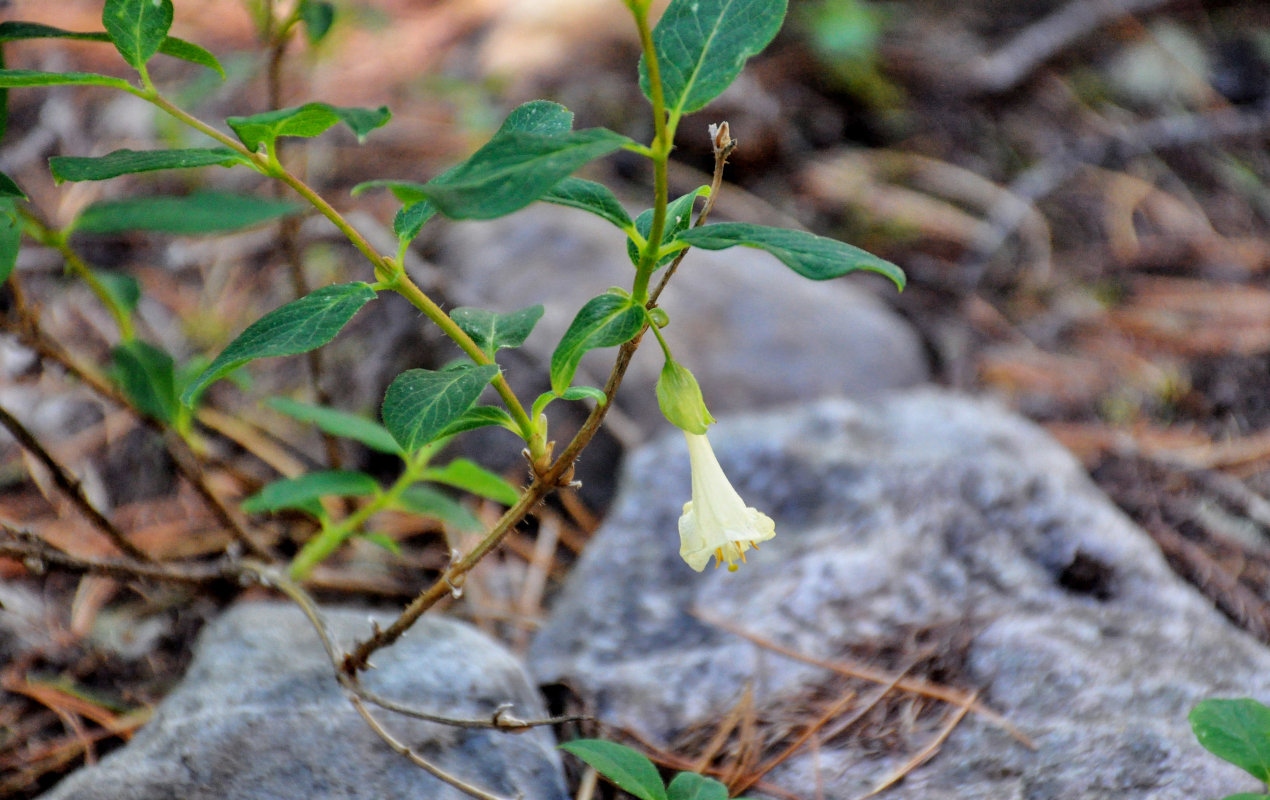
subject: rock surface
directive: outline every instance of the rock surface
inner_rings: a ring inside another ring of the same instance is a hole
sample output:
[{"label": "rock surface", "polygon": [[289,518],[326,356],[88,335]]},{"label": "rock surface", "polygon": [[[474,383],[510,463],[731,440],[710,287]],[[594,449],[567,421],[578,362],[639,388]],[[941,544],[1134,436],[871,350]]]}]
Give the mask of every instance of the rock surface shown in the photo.
[{"label": "rock surface", "polygon": [[[1185,718],[1192,705],[1207,696],[1270,696],[1270,651],[1232,626],[1169,570],[1151,540],[1097,491],[1071,456],[1032,424],[987,404],[932,390],[893,395],[866,408],[844,401],[824,402],[804,411],[733,419],[711,430],[718,457],[744,499],[774,517],[778,533],[738,571],[692,572],[677,556],[676,521],[689,490],[686,449],[680,437],[668,437],[629,456],[616,505],[577,565],[530,652],[530,668],[542,682],[565,682],[589,702],[600,717],[662,744],[726,715],[749,684],[760,718],[785,724],[796,733],[845,690],[842,679],[819,667],[797,662],[710,623],[714,619],[815,659],[862,659],[861,651],[896,653],[906,662],[905,640],[917,631],[954,627],[966,645],[937,654],[956,674],[955,683],[973,691],[1036,742],[1033,752],[983,716],[967,715],[934,757],[885,794],[886,798],[1192,800],[1256,788],[1250,778],[1199,748]],[[920,751],[953,708],[914,719],[899,746],[868,746],[868,736],[830,738],[812,755],[803,750],[766,777],[794,797],[859,798]]]},{"label": "rock surface", "polygon": [[[339,689],[313,628],[294,605],[247,603],[236,606],[205,630],[188,674],[130,743],[95,766],[78,770],[43,797],[47,800],[222,800],[335,800],[425,797],[435,800],[456,800],[469,797],[391,752],[363,721]],[[397,646],[377,656],[366,684],[375,691],[437,713],[468,717],[488,716],[499,703],[515,702],[513,713],[525,719],[542,715],[542,705],[516,659],[468,624],[431,616],[422,620]],[[538,729],[520,735],[445,727],[380,713],[379,717],[393,733],[441,768],[500,795],[563,800],[566,796],[560,764],[549,729]],[[370,629],[365,611],[332,610],[325,612],[335,637],[346,645]]]}]

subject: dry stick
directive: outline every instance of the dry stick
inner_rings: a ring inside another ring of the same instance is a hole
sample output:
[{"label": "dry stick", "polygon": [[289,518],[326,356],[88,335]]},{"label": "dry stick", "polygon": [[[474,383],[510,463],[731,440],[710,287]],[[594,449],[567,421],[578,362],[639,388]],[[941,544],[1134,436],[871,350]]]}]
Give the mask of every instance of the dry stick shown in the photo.
[{"label": "dry stick", "polygon": [[[838,700],[781,752],[763,764],[751,775],[747,776],[738,784],[729,787],[733,792],[738,794],[748,789],[791,756],[831,720],[844,710],[856,696],[855,691],[849,691]],[[835,734],[845,729],[860,719],[873,708],[888,694],[897,687],[902,678],[911,669],[911,665],[894,673],[893,680],[877,689],[870,698],[857,709],[846,719],[837,724]]]},{"label": "dry stick", "polygon": [[976,286],[988,262],[1023,222],[1036,203],[1056,190],[1085,165],[1099,165],[1158,150],[1174,149],[1208,141],[1260,137],[1270,131],[1270,108],[1249,113],[1230,108],[1213,112],[1175,115],[1127,126],[1111,135],[1102,134],[1081,139],[1069,147],[1061,149],[1023,172],[1009,184],[1001,201],[989,210],[980,234],[961,262],[968,287]]},{"label": "dry stick", "polygon": [[158,563],[128,558],[94,558],[73,555],[50,545],[34,533],[0,523],[0,556],[22,560],[35,572],[50,566],[73,573],[95,574],[124,579],[150,579],[168,582],[195,585],[224,580],[238,582],[248,576],[239,564],[228,558],[202,563]]},{"label": "dry stick", "polygon": [[[692,611],[694,616],[706,623],[747,640],[761,647],[801,662],[821,667],[846,676],[884,685],[892,682],[894,677],[879,670],[821,659],[803,654],[772,641],[760,637],[719,618],[698,611]],[[969,709],[1005,730],[1018,741],[1031,749],[1035,749],[1035,744],[1005,718],[975,700],[973,695],[948,687],[941,686],[918,679],[902,679],[895,682],[895,686],[905,691],[961,706],[969,704]]]},{"label": "dry stick", "polygon": [[82,366],[41,328],[36,310],[27,305],[16,275],[11,275],[8,283],[15,299],[14,308],[18,315],[17,335],[22,344],[32,349],[41,359],[50,360],[56,363],[102,398],[133,413],[138,419],[160,435],[179,472],[191,485],[207,505],[217,519],[249,554],[264,561],[273,561],[273,556],[253,539],[231,513],[226,505],[209,487],[195,457],[186,444],[158,422],[139,412],[122,394],[92,371]]},{"label": "dry stick", "polygon": [[954,714],[932,742],[916,754],[912,758],[870,791],[866,794],[861,796],[858,800],[865,800],[876,795],[900,780],[910,772],[934,755],[942,744],[971,709],[977,698],[977,693],[972,693]]},{"label": "dry stick", "polygon": [[39,442],[34,435],[4,408],[0,406],[0,422],[27,452],[43,464],[60,490],[71,500],[72,504],[122,552],[135,559],[147,562],[154,561],[151,556],[128,540],[124,534],[90,502],[83,492],[80,482],[61,465],[53,457]]},{"label": "dry stick", "polygon": [[972,74],[973,90],[991,93],[1008,91],[1023,81],[1042,64],[1080,38],[1102,25],[1121,17],[1150,10],[1167,4],[1173,0],[1075,0],[1026,28],[1006,45],[990,55],[982,58]]}]

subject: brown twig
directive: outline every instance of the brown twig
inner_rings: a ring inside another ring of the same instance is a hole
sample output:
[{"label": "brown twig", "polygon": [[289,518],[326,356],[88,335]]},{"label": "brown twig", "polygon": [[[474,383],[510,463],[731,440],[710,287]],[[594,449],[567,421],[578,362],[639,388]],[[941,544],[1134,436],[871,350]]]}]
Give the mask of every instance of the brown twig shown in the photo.
[{"label": "brown twig", "polygon": [[977,694],[973,693],[967,697],[966,702],[959,704],[958,710],[954,712],[948,722],[930,743],[889,776],[867,793],[858,799],[865,800],[876,795],[900,780],[935,754],[943,743],[960,722],[972,708],[977,699]]},{"label": "brown twig", "polygon": [[753,634],[720,618],[695,610],[692,615],[708,624],[747,640],[763,648],[795,660],[823,668],[845,676],[864,680],[881,685],[892,685],[904,691],[936,699],[959,706],[969,704],[969,709],[1006,731],[1018,741],[1031,749],[1035,749],[1035,744],[1005,718],[975,700],[974,695],[952,688],[913,678],[897,678],[880,670],[865,666],[821,659],[804,654]]},{"label": "brown twig", "polygon": [[4,408],[0,406],[0,422],[27,452],[43,464],[50,474],[54,482],[86,519],[103,532],[115,547],[125,554],[137,560],[145,562],[153,561],[152,557],[134,544],[100,511],[86,497],[79,481],[46,450],[32,433]]},{"label": "brown twig", "polygon": [[217,581],[240,582],[249,576],[240,563],[228,558],[202,563],[157,562],[126,558],[95,558],[78,556],[53,547],[36,534],[0,523],[0,556],[22,560],[34,572],[51,567],[79,574],[96,574],[125,579],[146,579],[185,584],[204,584]]},{"label": "brown twig", "polygon": [[181,475],[186,479],[212,511],[217,519],[243,547],[248,554],[265,561],[273,561],[273,556],[252,538],[208,485],[196,458],[185,443],[171,433],[166,426],[142,413],[111,384],[93,370],[82,365],[41,327],[37,308],[26,303],[17,275],[11,275],[8,284],[15,299],[14,306],[16,321],[11,326],[22,344],[33,350],[40,359],[51,361],[57,364],[103,399],[134,414],[143,423],[161,435],[163,443]]}]

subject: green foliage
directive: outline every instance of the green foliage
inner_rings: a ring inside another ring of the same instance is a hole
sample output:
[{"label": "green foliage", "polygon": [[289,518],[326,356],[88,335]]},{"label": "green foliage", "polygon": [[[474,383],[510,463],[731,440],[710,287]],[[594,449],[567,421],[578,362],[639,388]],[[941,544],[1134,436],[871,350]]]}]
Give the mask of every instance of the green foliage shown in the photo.
[{"label": "green foliage", "polygon": [[336,409],[309,405],[285,398],[275,397],[266,401],[269,407],[294,419],[313,424],[322,431],[333,436],[351,439],[379,452],[395,455],[402,455],[402,449],[386,428],[373,420]]},{"label": "green foliage", "polygon": [[26,195],[17,184],[7,175],[0,173],[0,285],[5,282],[14,269],[21,242],[21,227],[18,219],[16,205],[17,201],[26,199]]},{"label": "green foliage", "polygon": [[[664,246],[674,240],[677,236],[688,228],[691,222],[693,206],[698,197],[709,193],[709,186],[702,186],[668,203],[666,211],[666,223],[659,246]],[[654,210],[648,209],[640,214],[634,224],[640,236],[646,238],[650,235]],[[639,264],[640,252],[634,241],[627,241],[628,256],[634,264]],[[661,267],[673,260],[676,255],[673,251],[658,258],[657,267]]]},{"label": "green foliage", "polygon": [[645,325],[646,310],[629,297],[607,292],[590,300],[579,311],[554,351],[551,359],[550,374],[552,389],[559,396],[569,387],[583,354],[591,350],[620,345],[635,337]]},{"label": "green foliage", "polygon": [[[50,38],[100,42],[111,42],[110,34],[103,32],[73,32],[42,24],[12,21],[0,23],[0,42]],[[159,46],[159,53],[204,66],[218,73],[223,80],[225,71],[215,56],[200,46],[172,36],[166,36]]]},{"label": "green foliage", "polygon": [[497,350],[504,348],[514,348],[522,345],[544,313],[543,305],[535,305],[504,314],[468,307],[460,307],[453,310],[449,316],[463,331],[468,334],[487,356],[493,359]]},{"label": "green foliage", "polygon": [[561,749],[579,758],[624,791],[641,800],[668,800],[666,789],[655,765],[646,757],[632,749],[619,744],[602,740],[580,739],[560,745]]},{"label": "green foliage", "polygon": [[424,186],[426,197],[443,214],[454,219],[490,219],[509,214],[532,203],[582,165],[631,143],[629,139],[606,129],[593,129],[549,135],[516,131],[501,131],[467,160],[448,173]]},{"label": "green foliage", "polygon": [[91,73],[74,72],[60,73],[29,70],[19,70],[5,69],[0,71],[0,89],[28,87],[66,85],[99,85],[127,91],[132,89],[131,84],[121,78]]},{"label": "green foliage", "polygon": [[169,425],[176,425],[180,409],[173,358],[160,348],[140,340],[132,340],[117,346],[112,352],[112,362],[117,382],[124,393],[136,408],[147,416]]},{"label": "green foliage", "polygon": [[744,246],[763,250],[773,255],[798,274],[813,280],[828,280],[859,270],[873,271],[890,279],[901,291],[906,283],[904,273],[895,265],[856,247],[831,239],[800,231],[741,223],[722,223],[703,226],[684,231],[677,236],[678,242],[708,250],[721,250],[736,246]]},{"label": "green foliage", "polygon": [[298,13],[305,26],[306,36],[311,44],[316,44],[323,40],[329,32],[335,20],[335,9],[332,3],[321,0],[301,0],[298,9]]},{"label": "green foliage", "polygon": [[469,511],[453,499],[429,487],[417,485],[407,488],[391,501],[390,507],[422,516],[439,520],[452,527],[465,532],[480,531],[483,527],[482,523]]},{"label": "green foliage", "polygon": [[173,21],[173,6],[171,0],[106,0],[103,10],[102,21],[106,32],[125,61],[139,71],[143,71],[146,63],[160,48]]},{"label": "green foliage", "polygon": [[181,399],[184,404],[192,405],[194,398],[209,384],[250,361],[260,358],[300,354],[324,345],[332,339],[364,305],[376,297],[374,290],[365,283],[355,282],[324,287],[270,312],[243,331],[184,392]]},{"label": "green foliage", "polygon": [[135,231],[145,231],[178,235],[204,235],[245,229],[297,213],[303,208],[295,203],[241,195],[212,192],[202,192],[184,196],[142,196],[95,203],[86,208],[74,222],[71,229],[82,233],[113,234]]},{"label": "green foliage", "polygon": [[539,198],[546,202],[588,211],[612,223],[623,230],[630,230],[633,226],[630,216],[612,191],[603,185],[595,182],[573,177],[566,177]]},{"label": "green foliage", "polygon": [[297,477],[273,482],[242,502],[241,508],[248,513],[266,513],[289,509],[307,510],[317,501],[324,497],[370,496],[381,490],[376,480],[371,476],[361,472],[342,470],[326,470],[308,473]]},{"label": "green foliage", "polygon": [[278,137],[314,138],[342,121],[355,135],[361,143],[370,132],[386,124],[391,118],[391,113],[386,106],[377,109],[338,107],[319,102],[312,102],[302,106],[271,111],[244,117],[229,117],[225,121],[248,149],[256,153],[262,144],[272,153]]},{"label": "green foliage", "polygon": [[244,156],[227,148],[219,147],[145,151],[117,150],[101,157],[64,157],[56,156],[49,159],[50,172],[57,183],[105,180],[123,175],[162,170],[193,168],[216,165],[228,167],[249,162]]},{"label": "green foliage", "polygon": [[455,369],[436,371],[421,369],[411,369],[397,376],[387,390],[382,409],[383,423],[406,453],[412,453],[436,440],[469,409],[473,406],[486,386],[499,372],[497,365],[462,365]]},{"label": "green foliage", "polygon": [[476,406],[470,408],[449,424],[438,434],[437,439],[449,437],[465,432],[485,427],[496,426],[503,427],[520,436],[520,431],[512,417],[503,409],[491,406]]},{"label": "green foliage", "polygon": [[420,479],[442,484],[466,491],[479,496],[487,498],[508,506],[514,505],[519,498],[520,492],[500,476],[467,459],[458,458],[441,468],[430,468],[420,473]]},{"label": "green foliage", "polygon": [[[720,94],[736,79],[747,60],[764,49],[780,29],[786,10],[786,0],[672,0],[652,33],[668,112],[673,120],[699,109]],[[652,97],[646,59],[640,59],[640,85],[646,96]]]},{"label": "green foliage", "polygon": [[[1250,698],[1235,699],[1212,699],[1201,702],[1190,712],[1189,721],[1200,744],[1215,755],[1241,768],[1263,783],[1270,784],[1270,708]],[[1270,794],[1243,793],[1229,796],[1224,800],[1265,800]]]},{"label": "green foliage", "polygon": [[692,772],[679,772],[666,788],[670,800],[728,800],[727,788],[718,781]]},{"label": "green foliage", "polygon": [[141,296],[141,287],[134,277],[126,274],[114,271],[93,271],[93,276],[109,298],[109,302],[121,312],[128,314],[135,310]]}]

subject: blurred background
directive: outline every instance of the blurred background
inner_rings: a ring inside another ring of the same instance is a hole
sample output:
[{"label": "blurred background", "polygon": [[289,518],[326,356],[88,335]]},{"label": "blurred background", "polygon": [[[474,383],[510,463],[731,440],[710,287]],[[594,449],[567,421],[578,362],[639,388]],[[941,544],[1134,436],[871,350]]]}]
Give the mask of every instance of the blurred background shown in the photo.
[{"label": "blurred background", "polygon": [[[1245,629],[1270,642],[1270,21],[1264,0],[1073,0],[954,2],[792,0],[785,29],[717,102],[682,123],[671,178],[680,193],[710,181],[709,123],[727,119],[738,142],[715,218],[789,224],[848,241],[901,265],[911,280],[905,293],[878,292],[920,337],[933,382],[998,399],[1043,425],[1078,456],[1102,488],[1159,542],[1173,566]],[[425,181],[481,144],[517,102],[548,97],[575,111],[578,127],[602,125],[646,142],[652,124],[633,77],[638,47],[619,0],[369,0],[337,3],[337,24],[316,46],[297,37],[285,51],[276,101],[391,107],[395,119],[361,146],[343,132],[288,147],[288,158],[333,202],[388,238],[396,204],[386,192],[349,198],[349,187],[373,177]],[[234,594],[138,596],[106,581],[35,577],[19,562],[0,562],[4,606],[23,609],[23,630],[9,613],[0,661],[10,692],[0,704],[0,795],[31,796],[65,770],[111,745],[132,710],[158,698],[179,672],[190,637],[207,614]],[[217,551],[225,544],[174,487],[128,422],[0,335],[0,398],[19,407],[145,541],[186,554]],[[126,270],[142,282],[148,331],[175,352],[216,348],[261,313],[287,300],[287,279],[273,231],[159,244],[143,237],[99,237],[78,243],[92,264]],[[198,143],[131,97],[89,88],[12,91],[0,162],[49,222],[65,225],[85,204],[145,187],[179,192],[202,180],[221,188],[259,191],[256,176],[218,171],[55,187],[47,175],[47,157]],[[603,516],[606,497],[566,495],[548,509],[474,588],[468,612],[522,646],[541,603]],[[266,110],[270,92],[250,1],[178,0],[173,33],[216,52],[230,75],[224,83],[181,61],[154,61],[156,82],[205,120]],[[62,275],[59,255],[31,248],[18,264],[50,327],[88,359],[103,358],[113,337],[109,318]],[[391,533],[410,543],[404,565],[361,553],[323,588],[341,597],[409,596],[419,574],[444,563],[436,538],[405,519]],[[283,421],[247,414],[247,430],[229,430],[218,486],[238,495],[262,479],[258,461],[302,459],[317,446]],[[52,537],[74,535],[55,501],[29,480],[18,447],[0,443],[0,515]],[[125,74],[111,47],[87,43],[21,42],[4,47],[8,67]],[[0,19],[37,21],[81,31],[100,29],[100,2],[12,0],[0,4]],[[365,278],[348,247],[305,224],[303,260],[313,283]],[[52,734],[64,709],[28,679],[33,662],[111,725],[92,735]],[[388,336],[362,331],[377,349],[357,359],[417,365],[419,351],[432,345],[408,312]],[[648,205],[651,178],[639,157],[623,153],[588,169],[637,207]],[[291,363],[257,379],[273,389],[303,380],[303,365]],[[366,410],[385,379],[362,371],[352,381]],[[426,231],[414,247],[415,269],[428,270],[437,236]],[[626,444],[619,434],[601,457],[610,466]]]}]

